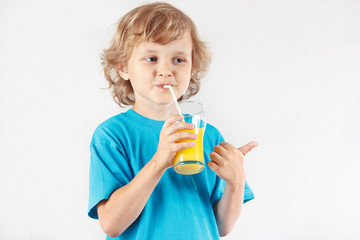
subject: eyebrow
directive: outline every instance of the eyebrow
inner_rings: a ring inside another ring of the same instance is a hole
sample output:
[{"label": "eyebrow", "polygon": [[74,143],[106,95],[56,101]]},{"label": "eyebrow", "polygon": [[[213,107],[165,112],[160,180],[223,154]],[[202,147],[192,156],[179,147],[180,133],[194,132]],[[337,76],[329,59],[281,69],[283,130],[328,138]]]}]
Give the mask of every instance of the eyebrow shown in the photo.
[{"label": "eyebrow", "polygon": [[142,54],[146,54],[151,53],[149,54],[156,53],[158,52],[156,50],[148,49],[144,49],[146,50],[142,51]]},{"label": "eyebrow", "polygon": [[179,55],[187,55],[185,52],[181,51],[177,51],[175,52],[174,53],[174,54]]}]

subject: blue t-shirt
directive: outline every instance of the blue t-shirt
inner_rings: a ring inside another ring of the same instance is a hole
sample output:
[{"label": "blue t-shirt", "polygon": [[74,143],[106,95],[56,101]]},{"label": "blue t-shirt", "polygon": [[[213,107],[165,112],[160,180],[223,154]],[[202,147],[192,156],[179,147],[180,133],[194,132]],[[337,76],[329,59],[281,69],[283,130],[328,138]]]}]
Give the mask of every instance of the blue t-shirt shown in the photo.
[{"label": "blue t-shirt", "polygon": [[[156,240],[162,239],[191,240],[203,240],[220,239],[213,210],[213,206],[221,197],[226,183],[211,170],[206,163],[211,160],[209,156],[215,146],[224,141],[223,137],[217,129],[211,125],[207,123],[203,140],[205,168],[202,172],[194,175],[182,175],[175,172],[173,168],[166,170],[150,197],[139,217],[116,239],[124,239],[131,240],[135,239]],[[121,113],[107,120],[98,126],[94,133],[91,143],[90,181],[88,215],[92,218],[98,219],[96,206],[102,199],[108,199],[111,193],[129,183],[144,166],[150,161],[157,150],[160,132],[165,121],[158,121],[147,118],[130,109],[126,113]],[[254,198],[252,191],[246,182],[244,198],[244,203]]]}]

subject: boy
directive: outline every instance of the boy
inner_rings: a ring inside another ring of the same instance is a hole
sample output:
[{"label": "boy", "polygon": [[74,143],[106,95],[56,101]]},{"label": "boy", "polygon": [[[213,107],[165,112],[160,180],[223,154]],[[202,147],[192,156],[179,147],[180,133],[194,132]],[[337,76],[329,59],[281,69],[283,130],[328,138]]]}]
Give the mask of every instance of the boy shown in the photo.
[{"label": "boy", "polygon": [[169,91],[163,85],[172,85],[177,98],[181,100],[191,97],[199,91],[200,79],[206,72],[210,63],[210,56],[204,43],[199,40],[195,26],[189,17],[171,5],[164,3],[154,3],[141,6],[129,12],[121,19],[111,45],[103,54],[103,64],[105,75],[113,92],[114,99],[120,106],[132,104],[132,108],[105,121],[95,130],[91,143],[89,217],[99,218],[102,229],[108,235],[107,239],[183,239],[218,239],[231,231],[240,213],[243,202],[253,199],[253,193],[245,181],[245,174],[243,165],[244,155],[257,145],[255,141],[238,149],[226,142],[216,128],[207,123],[203,141],[205,162],[209,165],[201,173],[193,175],[180,175],[173,170],[172,161],[177,151],[195,146],[193,141],[177,143],[181,138],[195,140],[197,136],[189,132],[179,132],[179,130],[192,129],[192,124],[180,122],[183,117],[179,115],[168,118],[168,105],[173,101]]}]

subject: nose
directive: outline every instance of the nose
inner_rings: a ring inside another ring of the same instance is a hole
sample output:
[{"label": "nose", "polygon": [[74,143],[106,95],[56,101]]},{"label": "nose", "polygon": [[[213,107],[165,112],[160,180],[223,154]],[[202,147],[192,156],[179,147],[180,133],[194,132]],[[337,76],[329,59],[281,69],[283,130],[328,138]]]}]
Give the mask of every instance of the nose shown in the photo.
[{"label": "nose", "polygon": [[171,67],[169,63],[165,63],[163,62],[159,67],[157,73],[158,77],[161,77],[165,78],[172,77],[173,75]]}]

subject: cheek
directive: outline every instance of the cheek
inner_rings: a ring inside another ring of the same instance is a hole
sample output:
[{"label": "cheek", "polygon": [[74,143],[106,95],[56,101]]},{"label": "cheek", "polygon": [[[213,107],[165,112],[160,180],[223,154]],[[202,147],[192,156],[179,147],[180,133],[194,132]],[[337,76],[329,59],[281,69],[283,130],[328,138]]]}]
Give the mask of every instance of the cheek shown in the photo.
[{"label": "cheek", "polygon": [[151,66],[142,65],[138,64],[134,66],[131,67],[133,68],[129,68],[129,73],[131,73],[132,77],[138,79],[144,80],[150,77],[152,77],[157,74]]},{"label": "cheek", "polygon": [[186,78],[187,79],[180,82],[178,82],[179,86],[180,95],[182,96],[187,90],[189,86],[190,80],[190,78],[187,74]]},{"label": "cheek", "polygon": [[184,67],[178,71],[179,75],[181,76],[182,80],[189,80],[190,82],[191,74],[191,67],[187,66],[185,67]]}]

